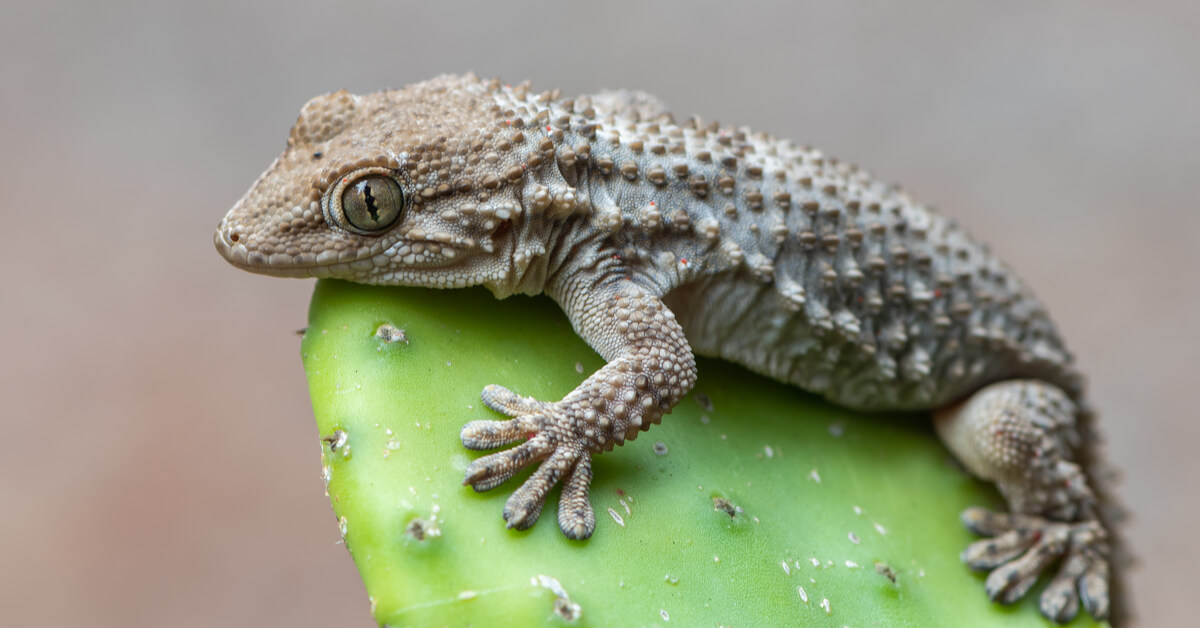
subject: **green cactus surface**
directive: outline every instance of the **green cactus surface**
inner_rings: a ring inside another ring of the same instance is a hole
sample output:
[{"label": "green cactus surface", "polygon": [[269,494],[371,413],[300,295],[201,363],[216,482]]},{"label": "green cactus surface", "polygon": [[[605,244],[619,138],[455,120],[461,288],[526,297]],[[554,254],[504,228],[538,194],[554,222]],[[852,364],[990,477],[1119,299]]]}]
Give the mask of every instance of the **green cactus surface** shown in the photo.
[{"label": "green cactus surface", "polygon": [[[473,419],[502,419],[478,400],[483,386],[496,383],[545,400],[559,400],[603,363],[573,332],[566,318],[549,299],[516,297],[499,302],[483,289],[441,291],[371,287],[324,279],[316,284],[302,350],[321,440],[324,479],[345,543],[363,579],[374,620],[387,626],[672,626],[977,626],[1052,625],[1036,612],[1036,594],[1009,608],[988,602],[982,578],[959,563],[959,553],[975,538],[959,524],[959,512],[971,505],[1003,507],[996,492],[958,470],[934,435],[924,414],[866,415],[835,407],[818,398],[719,360],[699,359],[699,381],[693,393],[662,422],[623,446],[595,457],[591,497],[597,520],[594,536],[585,542],[566,539],[555,522],[558,492],[552,491],[539,522],[527,531],[506,530],[501,514],[506,499],[532,469],[490,492],[477,493],[461,484],[466,466],[482,453],[465,450],[458,437],[461,426]],[[1084,616],[1072,625],[1096,625]]]}]

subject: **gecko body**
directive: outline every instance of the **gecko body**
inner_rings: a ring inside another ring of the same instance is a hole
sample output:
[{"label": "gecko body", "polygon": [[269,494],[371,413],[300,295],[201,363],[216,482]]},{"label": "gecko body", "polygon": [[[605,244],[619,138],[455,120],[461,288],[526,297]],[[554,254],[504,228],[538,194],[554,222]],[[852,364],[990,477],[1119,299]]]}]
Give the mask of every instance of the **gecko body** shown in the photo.
[{"label": "gecko body", "polygon": [[693,118],[678,123],[660,102],[644,93],[617,91],[570,99],[466,76],[446,76],[401,89],[360,96],[339,92],[315,98],[304,107],[283,152],[222,221],[214,240],[218,249],[232,264],[254,272],[293,277],[336,277],[364,283],[448,288],[483,285],[499,296],[546,293],[559,303],[577,331],[608,363],[560,401],[540,401],[492,385],[483,390],[483,402],[512,420],[469,422],[462,430],[463,445],[476,450],[516,446],[475,460],[464,480],[478,491],[497,487],[529,463],[539,465],[504,506],[509,527],[533,526],[551,486],[563,482],[557,518],[564,535],[587,539],[596,524],[590,501],[591,456],[634,438],[669,412],[696,383],[694,353],[722,357],[855,409],[932,410],[938,434],[968,470],[996,484],[1010,505],[1010,514],[968,509],[963,522],[989,539],[972,544],[962,556],[973,568],[992,571],[984,585],[993,600],[1015,602],[1055,563],[1061,565],[1040,597],[1041,611],[1058,622],[1073,618],[1081,604],[1098,619],[1110,614],[1109,567],[1113,526],[1080,375],[1041,303],[1010,269],[953,223],[851,165],[787,141]]}]

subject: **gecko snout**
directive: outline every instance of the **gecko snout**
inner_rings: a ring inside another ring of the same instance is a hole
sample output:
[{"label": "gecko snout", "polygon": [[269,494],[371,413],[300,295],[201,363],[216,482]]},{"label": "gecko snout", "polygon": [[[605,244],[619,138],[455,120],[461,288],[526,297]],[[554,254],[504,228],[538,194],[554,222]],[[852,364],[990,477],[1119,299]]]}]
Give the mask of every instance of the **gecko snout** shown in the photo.
[{"label": "gecko snout", "polygon": [[[241,266],[246,264],[247,260],[247,252],[245,246],[237,244],[241,238],[241,234],[237,231],[230,229],[227,225],[223,224],[216,229],[214,236],[214,244],[217,250],[224,259],[232,264]],[[240,249],[240,255],[235,253],[235,249]]]}]

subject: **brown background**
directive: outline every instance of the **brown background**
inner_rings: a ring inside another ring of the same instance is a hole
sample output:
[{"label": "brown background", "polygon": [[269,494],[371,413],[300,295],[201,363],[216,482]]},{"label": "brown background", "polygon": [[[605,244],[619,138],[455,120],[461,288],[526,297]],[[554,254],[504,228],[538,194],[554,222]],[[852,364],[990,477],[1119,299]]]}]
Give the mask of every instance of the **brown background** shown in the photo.
[{"label": "brown background", "polygon": [[464,5],[388,1],[318,3],[81,1],[6,2],[0,15],[1,259],[6,272],[0,311],[3,450],[0,459],[0,607],[5,625],[193,626],[370,625],[367,602],[320,487],[317,443],[293,330],[303,327],[310,282],[265,279],[234,271],[213,252],[210,233],[221,216],[280,149],[301,104],[315,94],[343,87],[366,92],[466,69],[572,93],[623,85],[657,92],[683,116],[694,112],[812,143],[904,185],[993,244],[1047,300],[1092,382],[1114,459],[1126,472],[1122,492],[1137,516],[1130,533],[1144,564],[1133,579],[1144,625],[1182,625],[1195,618],[1200,427],[1195,411],[1200,223],[1195,191],[1200,172],[1200,5],[1194,2],[1003,2],[579,3],[566,6],[510,1]]}]

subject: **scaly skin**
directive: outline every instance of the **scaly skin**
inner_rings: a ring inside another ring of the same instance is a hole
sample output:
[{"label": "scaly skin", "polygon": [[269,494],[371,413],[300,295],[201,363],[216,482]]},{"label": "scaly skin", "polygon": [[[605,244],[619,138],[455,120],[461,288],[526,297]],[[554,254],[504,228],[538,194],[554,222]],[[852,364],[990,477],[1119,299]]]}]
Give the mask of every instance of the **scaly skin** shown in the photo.
[{"label": "scaly skin", "polygon": [[613,91],[573,100],[469,77],[446,76],[406,88],[361,96],[340,92],[315,98],[304,107],[282,154],[220,223],[214,242],[227,261],[252,272],[293,277],[336,277],[364,283],[449,288],[484,284],[498,296],[547,293],[561,305],[576,330],[608,363],[562,400],[545,403],[492,385],[483,392],[484,403],[512,420],[469,422],[461,432],[465,447],[487,450],[525,441],[472,462],[464,480],[480,492],[500,485],[529,463],[541,464],[507,502],[503,515],[511,528],[534,525],[550,488],[563,481],[558,518],[565,536],[589,538],[596,523],[588,497],[592,454],[609,450],[661,420],[693,386],[697,374],[692,352],[722,357],[858,409],[933,409],[938,433],[967,469],[997,484],[1013,514],[968,510],[963,523],[988,537],[966,549],[962,558],[974,568],[992,570],[985,587],[993,600],[1016,601],[1055,560],[1063,564],[1041,597],[1042,612],[1066,622],[1083,606],[1098,619],[1109,615],[1110,509],[1093,468],[1095,444],[1080,377],[1042,305],[1002,262],[952,223],[856,168],[786,141],[693,119],[678,125],[653,96]]}]

